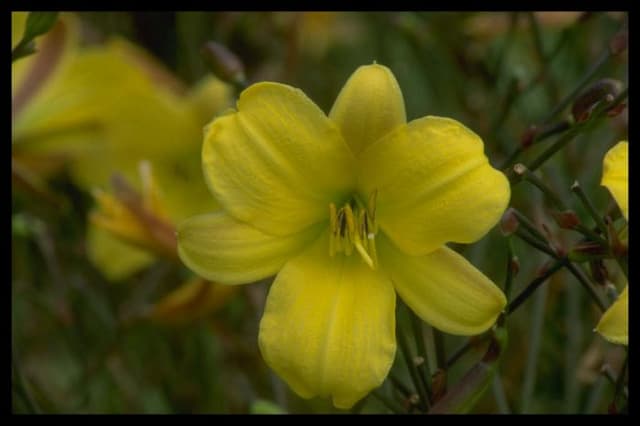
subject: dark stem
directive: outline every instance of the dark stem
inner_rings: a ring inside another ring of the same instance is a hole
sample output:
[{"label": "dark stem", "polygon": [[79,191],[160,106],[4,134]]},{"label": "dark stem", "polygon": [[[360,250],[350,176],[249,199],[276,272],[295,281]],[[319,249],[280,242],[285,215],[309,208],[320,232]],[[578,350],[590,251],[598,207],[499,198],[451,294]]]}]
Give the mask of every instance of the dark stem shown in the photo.
[{"label": "dark stem", "polygon": [[514,299],[508,304],[505,310],[506,313],[509,314],[513,313],[519,306],[533,294],[538,287],[544,283],[547,279],[564,266],[564,261],[557,260],[551,267],[540,276],[536,278]]},{"label": "dark stem", "polygon": [[521,154],[531,146],[545,140],[551,136],[561,133],[569,129],[571,126],[569,122],[564,120],[552,125],[544,126],[542,130],[534,136],[530,142],[525,146],[521,141],[521,143],[504,162],[500,168],[503,170],[511,166]]},{"label": "dark stem", "polygon": [[429,404],[428,394],[418,371],[417,367],[411,354],[407,339],[402,329],[399,325],[397,328],[397,340],[406,363],[412,380],[420,398],[420,407],[426,412],[428,408]]},{"label": "dark stem", "polygon": [[446,362],[446,368],[449,369],[463,356],[473,347],[486,340],[488,340],[491,334],[485,334],[481,336],[474,339],[469,339],[448,358]]},{"label": "dark stem", "polygon": [[417,354],[424,360],[418,367],[421,379],[426,390],[429,400],[431,399],[430,378],[430,374],[426,349],[425,345],[421,319],[409,308],[407,307],[411,321],[412,328],[416,344]]},{"label": "dark stem", "polygon": [[591,216],[598,227],[600,231],[606,238],[607,234],[607,227],[604,222],[602,218],[598,215],[596,210],[589,198],[586,195],[582,189],[577,179],[572,186],[571,189],[574,194],[576,194]]},{"label": "dark stem", "polygon": [[546,243],[542,243],[532,238],[528,235],[524,233],[521,229],[517,229],[515,233],[516,237],[517,236],[528,244],[542,252],[543,252],[556,259],[558,256]]},{"label": "dark stem", "polygon": [[[557,261],[551,269],[554,269],[560,262],[560,267],[565,266],[574,276],[587,291],[592,299],[597,304],[601,311],[605,310],[604,304],[601,300],[580,269],[573,265],[569,259],[565,257],[561,257],[556,253],[555,253],[546,245],[544,245],[534,240],[519,229],[514,234],[530,245],[538,250],[547,254]],[[515,299],[520,299],[527,289],[526,289]],[[530,285],[538,282],[536,278]],[[541,284],[542,283],[536,283],[536,288]],[[511,312],[508,306],[507,313]],[[518,302],[518,304],[523,302],[524,300]],[[530,296],[527,294],[525,298]],[[512,304],[516,301],[514,300]]]},{"label": "dark stem", "polygon": [[512,207],[512,210],[517,219],[519,224],[523,226],[531,235],[542,242],[546,243],[546,238],[536,227],[525,215],[518,210]]}]

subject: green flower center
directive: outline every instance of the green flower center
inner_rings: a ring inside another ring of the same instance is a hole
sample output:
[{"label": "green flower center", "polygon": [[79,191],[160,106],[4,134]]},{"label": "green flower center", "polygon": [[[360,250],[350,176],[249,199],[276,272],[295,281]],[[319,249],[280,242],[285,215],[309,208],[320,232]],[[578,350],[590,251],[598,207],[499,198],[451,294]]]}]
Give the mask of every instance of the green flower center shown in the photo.
[{"label": "green flower center", "polygon": [[377,257],[375,243],[375,237],[378,231],[378,227],[375,218],[375,213],[377,193],[375,190],[369,198],[368,205],[365,207],[356,196],[352,197],[342,208],[337,209],[334,203],[330,203],[329,207],[330,213],[330,243],[329,252],[332,257],[341,252],[350,257],[354,250],[358,252],[367,265],[373,269],[377,267]]}]

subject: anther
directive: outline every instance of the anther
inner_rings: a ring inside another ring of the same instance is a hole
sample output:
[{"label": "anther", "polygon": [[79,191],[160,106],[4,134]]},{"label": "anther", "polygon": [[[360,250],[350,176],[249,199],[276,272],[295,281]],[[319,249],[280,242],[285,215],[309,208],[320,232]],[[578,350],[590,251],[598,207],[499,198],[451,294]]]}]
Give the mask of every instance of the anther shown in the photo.
[{"label": "anther", "polygon": [[375,235],[377,231],[377,225],[375,221],[375,215],[376,193],[374,192],[369,198],[367,208],[358,199],[354,199],[339,209],[331,202],[329,206],[330,220],[330,255],[333,256],[337,253],[343,253],[349,257],[355,249],[368,266],[369,265],[374,270],[377,266],[377,258],[375,244]]}]

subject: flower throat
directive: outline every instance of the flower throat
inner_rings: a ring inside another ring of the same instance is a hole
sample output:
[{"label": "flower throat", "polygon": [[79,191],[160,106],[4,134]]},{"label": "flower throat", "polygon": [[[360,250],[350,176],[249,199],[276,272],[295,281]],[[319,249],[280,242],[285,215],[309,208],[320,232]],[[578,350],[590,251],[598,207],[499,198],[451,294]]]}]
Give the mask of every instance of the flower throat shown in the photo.
[{"label": "flower throat", "polygon": [[376,252],[375,239],[378,229],[375,217],[377,190],[370,195],[366,208],[355,196],[342,207],[337,210],[334,203],[330,203],[329,207],[330,213],[330,245],[329,250],[332,257],[337,253],[343,253],[350,257],[354,250],[358,252],[367,265],[373,269],[377,268],[377,256]]}]

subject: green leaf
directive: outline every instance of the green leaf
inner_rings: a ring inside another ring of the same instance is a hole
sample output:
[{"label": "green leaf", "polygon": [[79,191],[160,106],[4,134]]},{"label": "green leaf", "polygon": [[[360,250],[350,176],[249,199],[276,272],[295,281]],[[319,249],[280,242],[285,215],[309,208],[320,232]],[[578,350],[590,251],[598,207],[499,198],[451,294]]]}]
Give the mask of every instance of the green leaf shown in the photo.
[{"label": "green leaf", "polygon": [[23,57],[30,55],[36,52],[34,40],[35,37],[45,34],[52,28],[57,21],[58,16],[58,12],[30,12],[28,16],[23,36],[21,40],[12,51],[12,62]]},{"label": "green leaf", "polygon": [[32,12],[28,14],[23,40],[31,41],[38,36],[47,33],[57,21],[58,12]]}]

